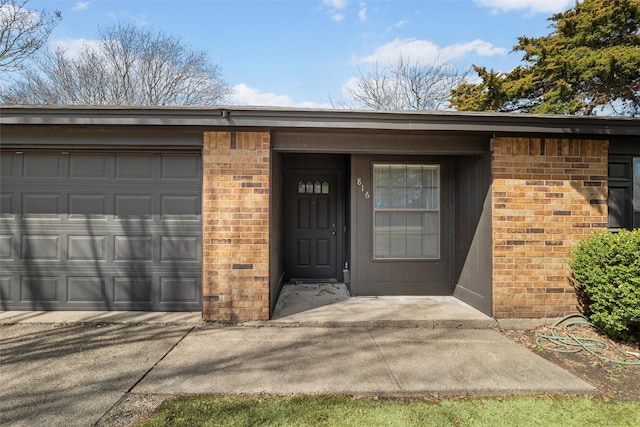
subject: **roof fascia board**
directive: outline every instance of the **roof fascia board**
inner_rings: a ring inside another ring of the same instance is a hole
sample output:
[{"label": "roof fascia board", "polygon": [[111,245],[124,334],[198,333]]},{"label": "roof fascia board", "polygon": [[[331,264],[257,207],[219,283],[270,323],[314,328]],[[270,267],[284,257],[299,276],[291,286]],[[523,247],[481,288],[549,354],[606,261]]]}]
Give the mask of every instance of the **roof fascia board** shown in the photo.
[{"label": "roof fascia board", "polygon": [[567,135],[572,134],[640,136],[640,118],[534,115],[493,113],[441,112],[383,112],[340,110],[308,110],[302,109],[237,107],[221,108],[97,108],[17,106],[0,106],[0,124],[52,125],[141,126],[203,126],[219,128],[234,127],[272,129],[316,129],[416,131],[477,132],[512,134],[526,133]]}]

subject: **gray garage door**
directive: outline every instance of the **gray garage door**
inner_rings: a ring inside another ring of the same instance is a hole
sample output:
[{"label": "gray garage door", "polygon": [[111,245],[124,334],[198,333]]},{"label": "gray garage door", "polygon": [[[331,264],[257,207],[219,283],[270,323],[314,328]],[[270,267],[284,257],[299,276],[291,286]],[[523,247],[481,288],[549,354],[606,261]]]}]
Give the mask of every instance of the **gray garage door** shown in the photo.
[{"label": "gray garage door", "polygon": [[196,311],[201,309],[201,154],[152,153],[60,152],[1,152],[0,191],[0,308],[6,310],[117,310]]}]

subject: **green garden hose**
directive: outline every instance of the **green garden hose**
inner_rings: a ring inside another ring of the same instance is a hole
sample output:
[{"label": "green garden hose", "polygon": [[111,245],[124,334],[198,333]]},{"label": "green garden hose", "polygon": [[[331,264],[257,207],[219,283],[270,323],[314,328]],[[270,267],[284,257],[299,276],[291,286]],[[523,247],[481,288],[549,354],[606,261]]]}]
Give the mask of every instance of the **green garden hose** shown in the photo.
[{"label": "green garden hose", "polygon": [[[539,334],[536,339],[536,344],[544,349],[562,353],[576,353],[584,350],[594,355],[607,362],[625,365],[640,365],[640,354],[632,353],[621,349],[614,343],[610,341],[611,346],[606,342],[598,338],[577,336],[569,331],[572,326],[588,326],[602,332],[600,328],[593,324],[584,316],[580,314],[571,314],[560,319],[551,326],[549,334]],[[598,351],[605,351],[612,347],[624,356],[620,359],[611,359],[598,353]],[[547,346],[542,343],[546,340],[556,347]],[[565,330],[563,335],[559,330],[561,329]]]}]

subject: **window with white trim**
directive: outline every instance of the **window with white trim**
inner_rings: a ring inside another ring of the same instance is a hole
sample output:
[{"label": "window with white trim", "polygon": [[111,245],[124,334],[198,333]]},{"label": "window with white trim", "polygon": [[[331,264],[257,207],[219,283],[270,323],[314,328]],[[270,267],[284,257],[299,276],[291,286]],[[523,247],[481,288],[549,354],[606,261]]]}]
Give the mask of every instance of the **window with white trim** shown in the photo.
[{"label": "window with white trim", "polygon": [[431,164],[373,164],[374,197],[374,259],[438,259],[440,255],[440,166]]}]

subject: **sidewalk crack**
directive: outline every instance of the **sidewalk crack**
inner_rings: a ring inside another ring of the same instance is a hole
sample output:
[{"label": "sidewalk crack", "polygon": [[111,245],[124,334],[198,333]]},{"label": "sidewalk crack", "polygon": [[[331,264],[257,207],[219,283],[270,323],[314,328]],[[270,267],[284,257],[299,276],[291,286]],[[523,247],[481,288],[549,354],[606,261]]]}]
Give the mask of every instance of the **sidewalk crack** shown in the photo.
[{"label": "sidewalk crack", "polygon": [[130,393],[140,382],[146,378],[150,372],[174,350],[184,339],[189,334],[196,328],[193,326],[187,330],[179,340],[175,342],[171,348],[165,352],[165,354],[152,365],[125,393],[126,394]]},{"label": "sidewalk crack", "polygon": [[367,330],[371,338],[374,343],[379,354],[383,360],[386,366],[398,389],[398,390],[402,390],[402,387],[398,379],[393,371],[390,366],[389,362],[382,352],[375,338],[371,332],[371,330]]},{"label": "sidewalk crack", "polygon": [[107,414],[108,414],[122,403],[137,385],[147,377],[151,371],[173,351],[197,326],[192,326],[148,369],[147,369],[137,381],[123,393],[121,397],[92,425],[97,427]]}]

